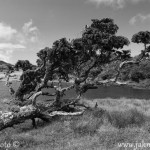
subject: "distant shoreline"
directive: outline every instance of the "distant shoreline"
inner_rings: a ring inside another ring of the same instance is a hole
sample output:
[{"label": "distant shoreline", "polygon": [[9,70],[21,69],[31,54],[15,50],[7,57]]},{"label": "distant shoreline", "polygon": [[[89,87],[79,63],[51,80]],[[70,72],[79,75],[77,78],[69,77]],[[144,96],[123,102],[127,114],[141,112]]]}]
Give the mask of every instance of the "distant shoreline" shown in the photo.
[{"label": "distant shoreline", "polygon": [[[98,80],[97,79],[96,84],[100,86],[100,85],[105,86],[112,86],[110,85],[114,86],[112,85],[117,86],[125,86],[130,87],[136,89],[141,89],[145,90],[146,89],[150,89],[150,85],[149,87],[148,82],[150,83],[150,80],[144,81],[146,82],[142,81],[141,81],[138,83],[131,81],[121,82],[123,81],[117,81],[117,85],[114,81],[113,83],[113,80],[104,80],[102,81]],[[10,80],[12,83],[12,81],[16,82],[14,81],[20,82],[20,80],[19,79],[22,73],[22,71],[16,71],[12,73],[11,74]],[[0,82],[6,82],[6,78],[4,72],[0,72]],[[72,83],[74,82],[72,78],[68,83]],[[53,80],[53,82],[58,82],[57,80]]]}]

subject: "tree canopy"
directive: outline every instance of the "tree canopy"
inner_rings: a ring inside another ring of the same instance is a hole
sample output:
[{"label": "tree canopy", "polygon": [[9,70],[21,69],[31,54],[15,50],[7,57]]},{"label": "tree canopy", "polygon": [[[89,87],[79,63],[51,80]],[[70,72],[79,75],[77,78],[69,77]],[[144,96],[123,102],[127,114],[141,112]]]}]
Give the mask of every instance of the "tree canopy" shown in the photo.
[{"label": "tree canopy", "polygon": [[14,68],[18,70],[21,69],[24,71],[28,70],[29,68],[31,70],[33,65],[28,61],[30,60],[18,60],[15,65]]},{"label": "tree canopy", "polygon": [[[115,81],[116,82],[123,66],[130,64],[136,63],[138,61],[131,60],[131,50],[123,50],[124,46],[128,46],[130,44],[129,39],[125,37],[117,34],[119,27],[115,24],[113,19],[109,18],[105,18],[103,19],[92,19],[91,25],[85,27],[80,38],[76,38],[71,41],[64,38],[59,39],[54,42],[51,48],[47,47],[40,50],[37,54],[38,58],[37,61],[38,67],[31,71],[32,66],[28,60],[22,61],[20,60],[15,64],[15,68],[20,68],[24,71],[22,72],[20,85],[15,94],[15,99],[21,101],[21,105],[25,105],[27,109],[25,113],[26,117],[22,116],[22,112],[19,111],[19,116],[17,120],[15,115],[11,116],[16,120],[10,119],[9,124],[5,126],[3,119],[0,123],[4,126],[2,128],[18,123],[21,116],[21,120],[32,119],[35,123],[34,118],[40,118],[43,120],[49,120],[51,115],[56,111],[64,111],[76,110],[76,106],[81,106],[85,108],[89,108],[81,103],[80,100],[81,96],[90,89],[96,89],[97,87],[96,82],[91,82],[91,78],[94,80],[98,74],[100,74],[105,67],[112,62],[116,61],[120,62]],[[55,96],[52,103],[47,105],[40,104],[36,104],[36,98],[41,95]],[[140,34],[133,36],[134,42],[148,44],[149,33],[141,35],[140,40],[138,40]],[[64,99],[65,92],[74,88],[77,96],[73,99]],[[65,82],[69,82],[72,78],[72,82],[70,86],[66,87],[61,86],[61,81]],[[54,93],[44,92],[43,91],[44,88],[54,88]],[[142,53],[141,57],[142,59],[144,55]],[[146,36],[145,39],[141,36]],[[20,108],[19,110],[23,109],[24,108]],[[55,85],[52,83],[55,82]]]},{"label": "tree canopy", "polygon": [[140,43],[144,44],[144,45],[145,51],[147,47],[146,47],[149,43],[150,45],[150,32],[148,31],[141,31],[133,35],[131,41],[138,44]]}]

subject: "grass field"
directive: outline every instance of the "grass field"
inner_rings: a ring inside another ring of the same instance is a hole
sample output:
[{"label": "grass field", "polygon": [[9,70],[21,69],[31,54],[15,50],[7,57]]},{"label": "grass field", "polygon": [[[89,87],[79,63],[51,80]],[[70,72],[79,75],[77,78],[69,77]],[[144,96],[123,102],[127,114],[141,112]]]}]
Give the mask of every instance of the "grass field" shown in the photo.
[{"label": "grass field", "polygon": [[[8,128],[0,132],[0,150],[6,150],[6,148],[12,150],[18,149],[19,150],[126,150],[141,150],[150,149],[150,101],[146,100],[130,99],[120,98],[122,99],[114,99],[109,98],[105,99],[97,99],[91,100],[81,99],[92,107],[94,107],[95,103],[98,102],[98,108],[94,109],[86,110],[82,116],[66,117],[55,117],[51,122],[47,123],[37,119],[37,129],[32,129],[31,119],[21,124],[13,126],[15,128]],[[4,84],[4,82],[0,82],[0,110],[6,110],[8,107],[7,103],[11,97],[10,96],[7,88]],[[13,82],[13,87],[16,88],[20,84],[17,82]],[[17,149],[13,144],[18,141],[19,146]],[[10,143],[10,145],[7,144]]]}]

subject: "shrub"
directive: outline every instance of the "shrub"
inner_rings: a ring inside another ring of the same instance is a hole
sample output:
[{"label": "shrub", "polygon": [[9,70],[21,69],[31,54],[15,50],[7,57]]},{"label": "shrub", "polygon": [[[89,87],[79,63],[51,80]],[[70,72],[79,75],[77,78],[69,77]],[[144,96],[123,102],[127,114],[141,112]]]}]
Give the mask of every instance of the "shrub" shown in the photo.
[{"label": "shrub", "polygon": [[130,77],[132,81],[139,82],[141,80],[145,79],[145,78],[144,74],[140,71],[137,70],[133,70],[131,73]]},{"label": "shrub", "polygon": [[108,112],[106,116],[109,122],[113,125],[118,128],[124,128],[126,127],[135,125],[136,126],[140,126],[145,123],[146,119],[146,118],[143,113],[139,111],[136,109],[129,109],[131,110],[121,111],[116,111]]}]

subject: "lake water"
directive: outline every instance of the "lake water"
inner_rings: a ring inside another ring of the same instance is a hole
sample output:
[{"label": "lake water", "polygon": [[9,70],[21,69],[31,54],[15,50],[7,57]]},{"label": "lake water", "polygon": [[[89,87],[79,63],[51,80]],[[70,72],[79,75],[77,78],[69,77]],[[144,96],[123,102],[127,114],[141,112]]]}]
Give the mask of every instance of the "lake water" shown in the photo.
[{"label": "lake water", "polygon": [[90,90],[85,94],[85,98],[95,98],[93,99],[98,98],[108,98],[108,97],[116,99],[124,97],[127,98],[144,99],[150,99],[150,90],[140,89],[134,89],[130,87],[124,86],[107,86],[109,87],[103,86],[99,86],[98,89],[94,90]]},{"label": "lake water", "polygon": [[[139,99],[145,99],[149,100],[150,98],[150,90],[142,89],[136,89],[126,86],[119,86],[115,85],[111,86],[105,86],[99,85],[98,88],[99,89],[89,90],[81,97],[88,99],[106,98],[110,98],[117,99],[122,98],[122,97],[130,99],[130,98]],[[73,90],[67,91],[66,94],[65,98],[75,98],[76,96],[74,89]],[[71,84],[69,83],[65,83],[64,86],[68,86]]]}]

